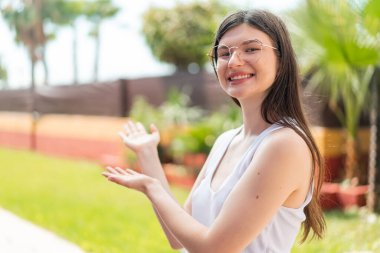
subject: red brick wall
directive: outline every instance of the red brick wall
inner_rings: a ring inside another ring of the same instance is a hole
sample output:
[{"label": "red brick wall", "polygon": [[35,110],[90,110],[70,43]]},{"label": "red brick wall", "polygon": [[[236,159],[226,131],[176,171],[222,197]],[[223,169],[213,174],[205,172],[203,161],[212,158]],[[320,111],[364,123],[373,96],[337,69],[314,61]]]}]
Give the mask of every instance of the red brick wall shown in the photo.
[{"label": "red brick wall", "polygon": [[[35,149],[39,152],[47,154],[78,159],[86,159],[112,165],[123,165],[127,151],[116,133],[122,129],[126,119],[117,117],[95,116],[63,115],[45,115],[39,119],[36,125],[36,130]],[[344,149],[345,135],[343,130],[339,128],[312,127],[312,132],[322,153],[326,160],[328,168],[326,181],[333,181],[343,174],[342,170],[344,161]],[[30,115],[25,113],[20,113],[0,112],[0,146],[21,149],[30,149],[31,145],[31,133],[32,121]],[[359,132],[359,136],[361,148],[363,154],[362,161],[366,161],[368,152],[369,142],[369,128],[361,128]]]},{"label": "red brick wall", "polygon": [[[105,162],[121,164],[124,158],[123,154],[126,150],[118,136],[117,132],[123,129],[125,118],[95,116],[61,115],[45,115],[38,120],[36,124],[35,143],[35,150],[46,154],[64,157],[80,159],[85,159],[103,163]],[[32,145],[31,137],[32,121],[31,117],[25,113],[14,113],[0,112],[0,146],[19,149],[31,149]]]}]

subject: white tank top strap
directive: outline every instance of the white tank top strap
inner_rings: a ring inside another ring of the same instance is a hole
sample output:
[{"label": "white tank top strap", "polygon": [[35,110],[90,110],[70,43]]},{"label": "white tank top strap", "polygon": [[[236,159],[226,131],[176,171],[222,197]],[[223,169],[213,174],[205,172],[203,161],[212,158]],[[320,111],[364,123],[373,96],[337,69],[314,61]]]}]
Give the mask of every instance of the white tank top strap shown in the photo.
[{"label": "white tank top strap", "polygon": [[213,175],[214,171],[219,163],[219,162],[227,149],[233,138],[240,132],[243,127],[244,126],[240,126],[240,127],[233,129],[229,130],[219,137],[214,145],[216,149],[211,151],[209,155],[208,162],[206,163],[211,165],[213,166],[208,166],[206,167],[205,178],[209,175]]}]

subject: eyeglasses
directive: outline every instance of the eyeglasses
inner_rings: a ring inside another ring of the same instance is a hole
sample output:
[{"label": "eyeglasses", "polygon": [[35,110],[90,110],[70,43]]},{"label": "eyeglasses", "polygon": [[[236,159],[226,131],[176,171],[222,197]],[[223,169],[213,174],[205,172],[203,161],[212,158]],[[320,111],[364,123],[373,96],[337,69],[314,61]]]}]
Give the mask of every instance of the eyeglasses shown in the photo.
[{"label": "eyeglasses", "polygon": [[219,44],[219,45],[212,48],[210,55],[214,60],[218,62],[219,60],[224,62],[228,62],[231,58],[235,51],[241,60],[249,60],[254,63],[260,59],[263,47],[268,47],[277,50],[277,48],[271,46],[263,43],[256,39],[252,40],[248,40],[243,42],[238,46],[228,46],[223,44]]}]

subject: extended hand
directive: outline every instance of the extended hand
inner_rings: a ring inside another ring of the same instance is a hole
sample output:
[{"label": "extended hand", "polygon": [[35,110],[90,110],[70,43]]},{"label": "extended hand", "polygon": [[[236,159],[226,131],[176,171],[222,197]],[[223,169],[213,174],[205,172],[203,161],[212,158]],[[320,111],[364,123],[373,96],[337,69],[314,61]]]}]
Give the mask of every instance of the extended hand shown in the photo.
[{"label": "extended hand", "polygon": [[131,120],[129,120],[125,126],[125,132],[119,132],[119,134],[125,144],[136,153],[146,147],[154,147],[156,148],[160,140],[160,136],[158,130],[155,125],[152,124],[150,127],[151,133],[147,133],[143,125],[139,122],[136,123]]},{"label": "extended hand", "polygon": [[106,166],[106,171],[101,174],[104,176],[110,181],[126,187],[129,188],[145,193],[147,192],[147,188],[148,184],[153,182],[155,180],[154,179],[150,177],[143,174],[138,173],[132,170],[128,169],[125,170],[118,167],[112,167],[108,166],[107,168]]}]

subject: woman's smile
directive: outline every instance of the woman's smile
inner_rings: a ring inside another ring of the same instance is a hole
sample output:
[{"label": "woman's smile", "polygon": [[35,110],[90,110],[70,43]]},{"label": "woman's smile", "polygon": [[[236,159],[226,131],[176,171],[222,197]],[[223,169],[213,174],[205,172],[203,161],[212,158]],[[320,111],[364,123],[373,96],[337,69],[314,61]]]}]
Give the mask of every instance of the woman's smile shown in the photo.
[{"label": "woman's smile", "polygon": [[235,73],[230,75],[229,75],[228,79],[229,81],[233,81],[245,79],[253,77],[254,75],[253,73],[249,74],[250,73]]}]

